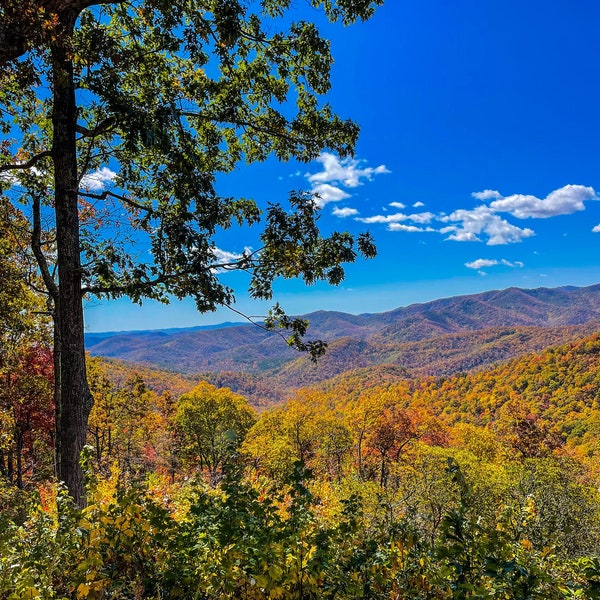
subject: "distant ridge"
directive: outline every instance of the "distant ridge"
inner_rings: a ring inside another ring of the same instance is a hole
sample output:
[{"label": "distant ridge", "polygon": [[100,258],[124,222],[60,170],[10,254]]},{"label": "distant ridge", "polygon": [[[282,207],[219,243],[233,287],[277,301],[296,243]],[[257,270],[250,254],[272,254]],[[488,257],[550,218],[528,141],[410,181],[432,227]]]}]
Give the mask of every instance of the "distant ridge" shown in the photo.
[{"label": "distant ridge", "polygon": [[175,334],[183,332],[191,332],[201,330],[209,330],[220,329],[228,327],[236,327],[246,324],[241,322],[224,322],[218,324],[187,327],[181,328],[169,328],[150,330],[131,330],[119,331],[97,332],[89,332],[85,334],[86,346],[88,348],[106,339],[117,336],[143,336],[154,335],[158,336]]},{"label": "distant ridge", "polygon": [[[304,316],[310,321],[309,337],[324,339],[329,343],[328,354],[315,366],[305,357],[287,347],[280,337],[249,324],[227,323],[217,326],[90,334],[86,336],[87,349],[93,354],[187,374],[202,374],[209,378],[228,371],[233,388],[251,380],[234,373],[254,376],[251,387],[263,394],[268,387],[258,383],[267,377],[279,400],[282,390],[317,382],[353,369],[385,364],[400,366],[408,376],[445,375],[475,369],[506,360],[518,355],[582,337],[600,329],[600,284],[592,286],[526,289],[512,288],[441,299],[399,308],[387,312],[356,315],[333,311],[318,311]],[[219,383],[226,384],[224,376],[220,375]]]}]

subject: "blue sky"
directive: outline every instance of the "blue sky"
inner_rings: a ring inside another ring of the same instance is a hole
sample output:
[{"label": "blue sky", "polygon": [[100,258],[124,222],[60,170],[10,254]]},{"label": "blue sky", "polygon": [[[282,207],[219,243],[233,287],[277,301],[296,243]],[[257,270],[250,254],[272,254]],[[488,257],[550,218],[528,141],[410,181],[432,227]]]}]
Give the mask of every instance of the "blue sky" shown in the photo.
[{"label": "blue sky", "polygon": [[[342,161],[327,152],[311,165],[271,162],[240,168],[220,181],[221,192],[253,196],[260,202],[283,200],[291,189],[316,190],[323,199],[322,228],[372,232],[378,247],[378,258],[348,266],[346,281],[338,288],[319,285],[308,288],[297,282],[279,282],[275,296],[292,315],[322,309],[352,312],[378,312],[436,298],[514,286],[527,288],[600,283],[600,174],[600,6],[597,2],[458,0],[388,0],[371,21],[350,27],[324,26],[323,33],[331,39],[335,60],[329,100],[340,115],[357,120],[362,130],[354,159]],[[88,331],[161,328],[210,324],[240,318],[228,311],[199,316],[191,301],[162,306],[147,302],[141,309],[124,300],[109,303],[92,300],[86,307]],[[252,232],[230,231],[219,236],[218,245],[224,252],[239,253],[256,242]],[[242,275],[226,274],[227,282],[238,291],[238,310],[253,315],[262,315],[268,306],[248,302]]]}]

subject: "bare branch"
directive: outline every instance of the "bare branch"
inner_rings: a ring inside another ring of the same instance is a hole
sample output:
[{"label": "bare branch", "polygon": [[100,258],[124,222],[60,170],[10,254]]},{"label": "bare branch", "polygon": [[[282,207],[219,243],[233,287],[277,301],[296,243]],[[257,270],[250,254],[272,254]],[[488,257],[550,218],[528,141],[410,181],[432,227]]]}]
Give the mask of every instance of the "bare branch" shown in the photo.
[{"label": "bare branch", "polygon": [[26,170],[32,168],[40,160],[47,157],[51,156],[51,150],[46,150],[34,156],[26,162],[22,163],[9,164],[5,165],[0,165],[0,172],[4,172],[14,170]]},{"label": "bare branch", "polygon": [[152,207],[145,206],[125,196],[111,192],[112,191],[105,191],[100,194],[94,194],[94,193],[78,191],[78,194],[83,197],[99,200],[106,200],[109,196],[119,200],[127,204],[136,209],[144,211],[150,214],[154,212]]},{"label": "bare branch", "polygon": [[110,117],[101,122],[92,129],[90,129],[80,124],[76,124],[76,131],[84,137],[86,138],[89,137],[93,138],[103,133],[107,132],[110,128],[116,124],[116,120],[114,117]]},{"label": "bare branch", "polygon": [[40,200],[37,195],[33,197],[33,219],[32,242],[32,250],[39,266],[44,283],[50,295],[56,304],[58,299],[59,289],[51,273],[45,256],[42,250],[41,237],[41,219]]}]

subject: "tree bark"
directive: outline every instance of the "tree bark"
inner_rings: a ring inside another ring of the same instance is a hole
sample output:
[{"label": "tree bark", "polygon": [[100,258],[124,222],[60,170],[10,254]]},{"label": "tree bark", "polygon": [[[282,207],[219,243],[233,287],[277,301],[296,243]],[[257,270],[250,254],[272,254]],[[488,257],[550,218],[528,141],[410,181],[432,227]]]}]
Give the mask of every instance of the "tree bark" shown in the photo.
[{"label": "tree bark", "polygon": [[78,183],[76,137],[77,108],[76,104],[73,66],[68,47],[60,41],[71,37],[76,17],[75,13],[63,15],[64,36],[58,36],[59,43],[51,48],[54,102],[52,115],[53,133],[52,155],[54,166],[58,277],[59,284],[55,323],[57,333],[55,340],[59,346],[58,367],[55,384],[59,389],[59,403],[56,426],[58,479],[65,483],[75,502],[81,506],[85,504],[84,480],[80,460],[80,455],[86,440],[87,422],[93,401],[86,378],[80,251],[78,203]]}]

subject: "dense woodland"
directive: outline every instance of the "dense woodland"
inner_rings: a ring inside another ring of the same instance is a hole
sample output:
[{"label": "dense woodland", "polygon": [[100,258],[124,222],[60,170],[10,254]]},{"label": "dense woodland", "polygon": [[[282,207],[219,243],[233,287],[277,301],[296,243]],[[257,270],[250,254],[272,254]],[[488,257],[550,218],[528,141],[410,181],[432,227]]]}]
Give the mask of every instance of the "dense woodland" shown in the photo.
[{"label": "dense woodland", "polygon": [[[206,377],[175,375],[85,356],[83,297],[147,299],[193,298],[200,313],[233,305],[237,293],[218,278],[223,269],[247,272],[249,296],[271,301],[274,281],[283,278],[340,284],[347,264],[377,252],[369,233],[320,232],[316,198],[299,191],[262,209],[254,199],[220,196],[216,181],[243,162],[293,159],[308,163],[326,148],[345,158],[353,155],[359,126],[335,113],[324,97],[330,89],[331,48],[312,22],[298,19],[290,0],[3,0],[0,6],[0,599],[287,599],[600,598],[599,335],[582,312],[600,309],[584,298],[555,306],[541,320],[555,329],[533,330],[545,300],[520,292],[526,311],[505,330],[471,335],[482,351],[456,361],[456,328],[482,318],[488,326],[507,327],[501,316],[516,311],[506,294],[491,320],[486,305],[465,299],[464,319],[454,323],[437,310],[420,317],[412,313],[373,340],[341,341],[321,363],[321,376],[307,375],[292,393],[284,374],[272,380],[222,371]],[[288,333],[287,343],[317,359],[326,349],[321,341],[307,338],[304,318],[290,318],[275,304],[265,328]],[[383,0],[306,0],[330,21],[347,25],[370,17]],[[217,251],[216,232],[233,228],[242,235],[258,226],[257,247],[229,260]],[[526,352],[576,335],[580,340],[472,373],[454,373],[503,361],[503,343],[509,338]],[[438,349],[396,345],[422,339],[425,332],[439,339],[441,374],[425,371]],[[301,363],[285,365],[273,350],[250,357],[258,365],[308,374]],[[110,189],[96,189],[89,182],[111,164]],[[407,355],[420,354],[414,373],[402,367]],[[345,373],[340,355],[354,356],[356,369]],[[234,379],[252,401],[224,385]]]},{"label": "dense woodland", "polygon": [[215,329],[197,328],[87,335],[89,353],[160,370],[171,370],[196,379],[206,379],[220,387],[230,387],[256,405],[277,404],[285,400],[290,390],[317,384],[353,369],[396,366],[407,377],[444,376],[486,368],[518,356],[540,351],[598,331],[600,320],[600,285],[581,288],[572,287],[528,289],[512,288],[450,298],[399,308],[389,312],[357,315],[332,311],[320,311],[306,315],[309,323],[308,338],[327,340],[327,351],[316,366],[308,357],[282,345],[281,340],[259,328],[241,324]]},{"label": "dense woodland", "polygon": [[540,353],[527,355],[486,370],[443,377],[414,378],[394,365],[353,370],[322,383],[290,393],[285,403],[265,408],[212,383],[96,358],[88,359],[88,378],[94,398],[84,459],[89,504],[83,509],[73,506],[52,477],[53,416],[52,355],[46,343],[21,337],[3,366],[1,474],[0,597],[13,598],[495,598],[597,598],[600,587],[600,471],[600,333]]},{"label": "dense woodland", "polygon": [[[600,593],[600,442],[600,333],[578,337],[574,341],[481,369],[440,377],[420,376],[393,363],[350,369],[325,381],[293,390],[278,383],[282,402],[275,403],[264,378],[226,372],[197,377],[88,356],[87,377],[94,399],[83,457],[88,505],[78,508],[54,476],[55,408],[53,390],[54,364],[47,311],[35,287],[35,271],[18,257],[19,238],[10,227],[0,237],[2,361],[0,365],[0,598],[8,598],[499,598],[598,598]],[[441,339],[458,353],[474,351],[457,340],[497,340],[496,331],[481,331],[474,336]],[[523,329],[500,336],[513,342],[513,353],[520,354]],[[252,390],[252,402],[224,385],[228,381]]]}]

